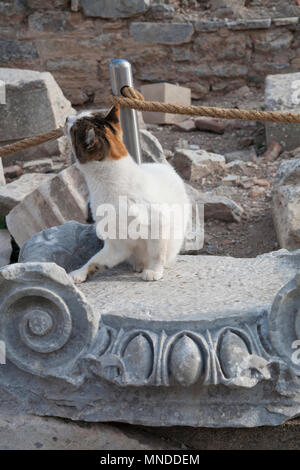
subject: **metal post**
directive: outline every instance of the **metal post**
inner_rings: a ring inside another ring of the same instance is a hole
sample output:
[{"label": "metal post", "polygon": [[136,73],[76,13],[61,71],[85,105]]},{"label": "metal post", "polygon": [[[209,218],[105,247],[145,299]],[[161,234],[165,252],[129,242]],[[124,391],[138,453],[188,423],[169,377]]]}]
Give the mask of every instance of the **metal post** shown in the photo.
[{"label": "metal post", "polygon": [[[139,130],[137,114],[135,110],[127,108],[121,108],[121,121],[124,138],[124,142],[129,152],[139,165],[142,161],[142,156],[140,142]],[[116,59],[110,62],[110,74],[112,93],[117,96],[121,96],[121,91],[124,86],[128,86],[133,87],[132,71],[130,62],[124,59]]]}]

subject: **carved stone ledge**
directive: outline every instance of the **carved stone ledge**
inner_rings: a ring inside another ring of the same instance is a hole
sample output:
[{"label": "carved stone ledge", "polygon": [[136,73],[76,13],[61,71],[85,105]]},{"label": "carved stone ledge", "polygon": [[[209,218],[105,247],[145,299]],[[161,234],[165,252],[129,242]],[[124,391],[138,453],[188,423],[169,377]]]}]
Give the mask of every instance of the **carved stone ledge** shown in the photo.
[{"label": "carved stone ledge", "polygon": [[[84,256],[82,241],[91,227],[71,222],[68,227],[51,229],[37,235],[23,247],[19,264],[11,265],[0,270],[0,339],[6,343],[7,363],[0,366],[0,390],[8,392],[18,400],[20,409],[43,415],[53,415],[89,421],[122,421],[146,425],[235,426],[277,425],[300,413],[300,361],[296,352],[300,345],[300,250],[292,253],[282,250],[252,259],[236,259],[227,257],[181,256],[162,282],[146,283],[126,265],[104,272],[77,288],[66,274],[73,262],[79,264]],[[99,248],[93,245],[85,248],[91,250]],[[52,263],[55,258],[61,265]]]}]

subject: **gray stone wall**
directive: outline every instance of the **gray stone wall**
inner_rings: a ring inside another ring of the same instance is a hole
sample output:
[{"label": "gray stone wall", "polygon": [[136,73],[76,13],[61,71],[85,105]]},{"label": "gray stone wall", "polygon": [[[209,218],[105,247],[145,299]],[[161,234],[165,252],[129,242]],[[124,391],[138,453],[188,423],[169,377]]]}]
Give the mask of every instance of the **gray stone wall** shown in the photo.
[{"label": "gray stone wall", "polygon": [[110,92],[108,63],[114,58],[122,56],[132,61],[136,86],[159,80],[175,81],[192,88],[193,99],[201,99],[209,93],[220,95],[244,85],[258,87],[263,85],[266,74],[286,73],[297,71],[300,64],[299,46],[300,42],[300,7],[286,8],[278,12],[289,16],[274,17],[274,13],[259,6],[254,9],[250,18],[242,14],[246,2],[236,0],[224,7],[221,1],[194,2],[170,1],[165,3],[148,0],[135,0],[131,2],[123,0],[46,0],[11,0],[11,2],[0,1],[0,67],[13,67],[51,72],[73,105],[101,105]]}]

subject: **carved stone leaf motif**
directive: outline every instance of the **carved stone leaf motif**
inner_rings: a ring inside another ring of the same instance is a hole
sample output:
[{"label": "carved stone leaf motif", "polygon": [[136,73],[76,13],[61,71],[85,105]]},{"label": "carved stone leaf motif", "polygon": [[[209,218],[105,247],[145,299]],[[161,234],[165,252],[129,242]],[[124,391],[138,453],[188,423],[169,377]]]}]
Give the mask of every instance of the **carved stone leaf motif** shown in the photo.
[{"label": "carved stone leaf motif", "polygon": [[153,354],[151,346],[148,339],[142,334],[138,334],[129,342],[124,352],[123,360],[126,366],[126,372],[129,377],[135,381],[145,381],[150,375],[152,370],[153,364]]},{"label": "carved stone leaf motif", "polygon": [[231,378],[235,377],[239,374],[241,366],[242,361],[249,356],[249,352],[247,347],[244,341],[236,334],[229,330],[227,330],[222,340],[220,352],[220,356],[222,368],[224,373],[227,378]]},{"label": "carved stone leaf motif", "polygon": [[229,330],[227,330],[222,340],[220,351],[220,358],[223,371],[226,376],[229,380],[228,385],[232,385],[246,387],[254,387],[260,380],[264,379],[269,380],[271,377],[269,369],[268,370],[269,362],[265,358],[250,353],[244,340],[237,334]]},{"label": "carved stone leaf motif", "polygon": [[177,382],[184,386],[189,386],[195,383],[200,378],[203,367],[203,360],[199,348],[193,340],[185,334],[176,341],[170,354],[170,371]]}]

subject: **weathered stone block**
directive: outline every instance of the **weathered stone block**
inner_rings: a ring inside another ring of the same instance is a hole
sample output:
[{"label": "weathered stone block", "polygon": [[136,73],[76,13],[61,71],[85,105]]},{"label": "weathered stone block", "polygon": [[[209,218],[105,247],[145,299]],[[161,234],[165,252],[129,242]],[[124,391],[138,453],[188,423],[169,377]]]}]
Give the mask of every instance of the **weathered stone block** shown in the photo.
[{"label": "weathered stone block", "polygon": [[151,6],[151,15],[154,19],[159,20],[171,19],[173,18],[175,14],[175,10],[174,9],[171,5],[167,5],[163,3],[153,3]]},{"label": "weathered stone block", "polygon": [[268,54],[274,51],[280,51],[285,49],[289,49],[293,40],[293,34],[289,31],[280,32],[282,31],[273,30],[275,31],[260,32],[256,33],[253,37],[254,47],[255,51],[256,51]]},{"label": "weathered stone block", "polygon": [[227,25],[227,22],[225,21],[217,21],[219,20],[213,21],[209,20],[207,21],[199,21],[195,23],[195,30],[198,32],[214,32],[223,27]]},{"label": "weathered stone block", "polygon": [[10,259],[12,252],[11,237],[8,230],[2,229],[0,231],[0,268],[9,264],[10,263]]},{"label": "weathered stone block", "polygon": [[30,30],[34,32],[45,32],[56,33],[69,32],[74,30],[75,28],[71,21],[71,18],[67,12],[53,11],[49,13],[44,13],[36,12],[29,16],[28,21],[28,25]]},{"label": "weathered stone block", "polygon": [[4,172],[2,161],[0,158],[0,186],[2,186],[6,184],[6,182]]},{"label": "weathered stone block", "polygon": [[73,165],[52,178],[51,180],[41,185],[12,210],[6,218],[8,229],[20,247],[33,235],[41,230],[62,224],[70,220],[76,220],[84,224],[88,217],[88,192],[84,177],[77,167]]},{"label": "weathered stone block", "polygon": [[[141,452],[157,450],[177,449],[181,449],[180,445],[172,444],[165,440],[145,432],[128,428],[128,430],[108,423],[91,423],[87,424],[72,422],[50,417],[42,417],[8,411],[6,406],[2,406],[0,413],[0,446],[1,450],[9,450],[13,451],[20,450],[64,450],[68,449],[72,451],[92,450],[96,451],[112,451],[122,449],[123,451],[140,450]],[[109,465],[109,453],[103,452],[103,457]],[[102,463],[100,455],[99,460],[100,464]]]},{"label": "weathered stone block", "polygon": [[[266,77],[265,86],[265,103],[268,110],[276,111],[300,113],[300,73],[292,73],[286,74],[270,75]],[[267,141],[268,147],[273,140],[277,142],[282,146],[284,150],[292,150],[300,146],[300,141],[299,124],[277,123],[265,123]]]},{"label": "weathered stone block", "polygon": [[140,139],[142,154],[142,162],[153,162],[166,163],[166,158],[165,158],[163,149],[158,139],[150,132],[144,129],[140,129]]},{"label": "weathered stone block", "polygon": [[280,246],[287,249],[292,250],[300,248],[300,159],[295,159],[293,160],[287,160],[282,162],[276,174],[273,187],[272,202],[272,211],[275,228]]},{"label": "weathered stone block", "polygon": [[207,220],[211,219],[220,220],[227,222],[240,222],[241,217],[244,212],[243,208],[238,204],[225,196],[220,196],[209,194],[204,193],[200,193],[199,198],[204,205],[204,219]]},{"label": "weathered stone block", "polygon": [[149,43],[172,44],[178,44],[185,43],[190,41],[194,30],[192,23],[149,23],[144,22],[142,23],[131,23],[130,28],[130,32],[135,42],[142,43]]},{"label": "weathered stone block", "polygon": [[[188,88],[164,82],[147,85],[143,85],[140,90],[144,96],[145,100],[165,102],[187,106],[191,105],[191,90]],[[176,115],[167,113],[147,112],[143,112],[143,118],[146,123],[164,124],[168,124],[180,122],[186,119],[186,116],[182,115]]]},{"label": "weathered stone block", "polygon": [[[255,427],[265,425],[277,425],[299,414],[299,351],[292,350],[298,335],[300,286],[299,269],[300,250],[293,253],[282,250],[252,259],[204,256],[179,256],[176,264],[168,270],[163,282],[145,284],[125,265],[103,272],[77,289],[63,269],[52,262],[25,262],[12,265],[0,270],[0,339],[6,343],[6,364],[1,365],[0,386],[2,401],[9,393],[16,401],[15,410],[87,421],[114,421],[157,426]],[[65,247],[56,242],[52,244],[64,252]]]},{"label": "weathered stone block", "polygon": [[35,44],[31,42],[26,42],[14,40],[0,40],[0,61],[2,64],[17,60],[28,61],[36,59],[39,57]]},{"label": "weathered stone block", "polygon": [[249,148],[242,150],[238,150],[233,152],[227,153],[224,155],[227,163],[232,162],[236,160],[241,160],[247,162],[253,161],[257,158],[256,151],[254,146],[250,146]]},{"label": "weathered stone block", "polygon": [[[66,117],[75,112],[50,73],[43,73],[27,70],[0,68],[0,78],[6,85],[6,105],[0,105],[0,145],[17,140],[38,134],[47,132],[64,124]],[[37,152],[42,156],[57,155],[66,151],[66,140],[63,136],[62,138],[39,146],[35,148],[19,152],[7,158],[6,161],[11,162],[22,159],[29,160],[33,159],[33,152]]]},{"label": "weathered stone block", "polygon": [[226,171],[225,164],[225,158],[221,155],[207,152],[204,150],[198,150],[176,149],[172,163],[175,168],[182,177],[183,178],[188,181],[195,181],[200,180],[213,172],[215,173],[222,174]]},{"label": "weathered stone block", "polygon": [[276,27],[277,26],[295,25],[299,23],[299,17],[285,17],[283,18],[273,18],[272,21],[272,25],[273,23]]},{"label": "weathered stone block", "polygon": [[18,180],[0,187],[0,215],[5,216],[17,205],[27,196],[33,192],[37,187],[46,182],[50,180],[54,175],[48,174],[34,174],[28,173],[20,177]]},{"label": "weathered stone block", "polygon": [[125,0],[81,0],[83,11],[86,16],[106,18],[118,18],[129,17],[133,15],[144,13],[149,9],[151,2],[150,0],[133,0],[129,2]]},{"label": "weathered stone block", "polygon": [[227,26],[229,29],[236,30],[241,30],[262,29],[266,29],[270,28],[272,21],[270,18],[264,18],[260,19],[247,19],[243,20],[229,21],[227,22]]}]

